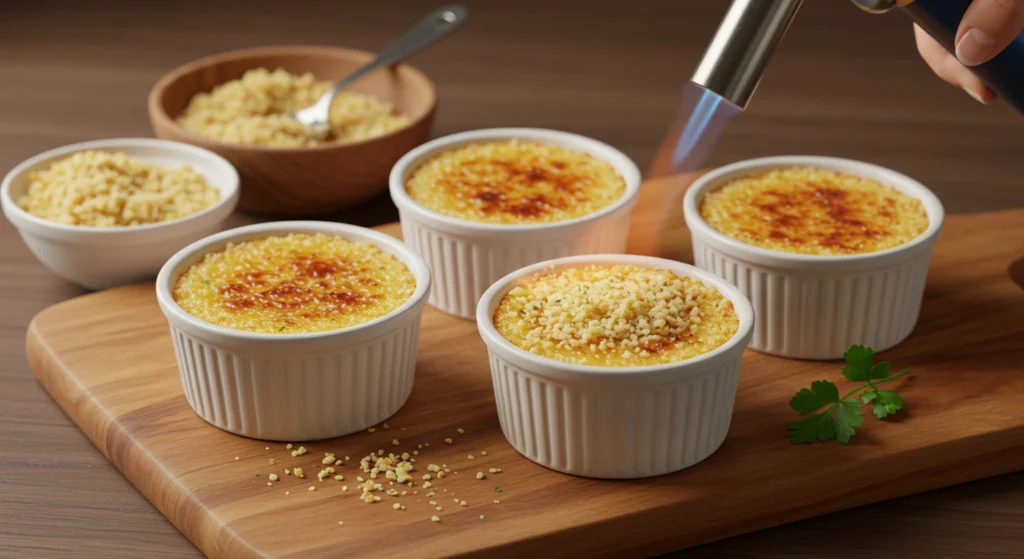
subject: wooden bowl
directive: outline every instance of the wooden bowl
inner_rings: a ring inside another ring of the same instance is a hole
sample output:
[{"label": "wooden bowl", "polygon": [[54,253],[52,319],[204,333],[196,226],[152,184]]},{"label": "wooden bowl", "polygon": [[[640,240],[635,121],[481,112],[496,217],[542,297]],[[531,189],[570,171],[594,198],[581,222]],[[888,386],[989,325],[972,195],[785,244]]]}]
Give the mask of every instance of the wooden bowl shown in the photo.
[{"label": "wooden bowl", "polygon": [[274,46],[233,51],[209,56],[177,68],[159,80],[149,93],[148,108],[151,125],[157,137],[193,144],[217,153],[235,165],[241,179],[240,208],[250,212],[279,216],[293,216],[332,212],[353,206],[374,196],[386,188],[390,169],[401,156],[428,138],[437,105],[437,93],[433,82],[419,70],[404,64],[372,73],[351,86],[350,91],[371,95],[393,104],[398,111],[411,117],[407,126],[387,134],[359,142],[308,147],[269,147],[234,144],[207,138],[185,130],[175,120],[195,93],[210,91],[215,86],[240,77],[248,70],[263,67],[272,70],[279,67],[293,73],[311,72],[320,80],[337,81],[372,59],[374,55],[367,51],[325,46]]}]

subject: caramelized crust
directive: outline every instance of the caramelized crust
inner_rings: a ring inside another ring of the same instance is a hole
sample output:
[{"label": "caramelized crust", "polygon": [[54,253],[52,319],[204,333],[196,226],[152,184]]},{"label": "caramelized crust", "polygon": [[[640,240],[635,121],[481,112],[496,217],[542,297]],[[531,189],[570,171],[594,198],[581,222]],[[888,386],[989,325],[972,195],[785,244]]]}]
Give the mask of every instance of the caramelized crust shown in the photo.
[{"label": "caramelized crust", "polygon": [[229,245],[221,252],[209,254],[182,275],[174,287],[174,298],[186,312],[214,324],[241,330],[270,333],[303,333],[343,328],[371,320],[394,310],[407,300],[415,289],[415,278],[407,268],[393,256],[370,244],[353,243],[339,237],[322,234],[291,234]]},{"label": "caramelized crust", "polygon": [[815,255],[845,255],[875,252],[904,244],[922,234],[928,228],[928,217],[920,201],[896,190],[872,180],[827,170],[807,168],[792,168],[771,171],[734,180],[703,197],[700,209],[701,216],[714,229],[748,244],[779,251]]},{"label": "caramelized crust", "polygon": [[625,193],[625,181],[609,163],[586,154],[551,145],[515,140],[467,145],[434,157],[415,170],[405,184],[411,199],[433,210],[457,218],[473,221],[508,224],[553,222],[571,219],[592,213],[612,203]]}]

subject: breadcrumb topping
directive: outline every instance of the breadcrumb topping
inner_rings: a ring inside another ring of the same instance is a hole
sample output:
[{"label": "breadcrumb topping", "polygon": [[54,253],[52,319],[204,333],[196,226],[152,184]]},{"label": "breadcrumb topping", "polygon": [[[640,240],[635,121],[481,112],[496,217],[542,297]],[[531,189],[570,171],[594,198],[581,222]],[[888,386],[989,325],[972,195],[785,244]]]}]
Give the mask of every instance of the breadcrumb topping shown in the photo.
[{"label": "breadcrumb topping", "polygon": [[641,366],[682,361],[708,352],[722,345],[736,333],[739,323],[731,302],[716,289],[696,279],[678,275],[670,270],[623,265],[609,266],[590,265],[530,277],[507,293],[495,310],[494,323],[498,332],[515,345],[538,355],[575,364],[620,367]]}]

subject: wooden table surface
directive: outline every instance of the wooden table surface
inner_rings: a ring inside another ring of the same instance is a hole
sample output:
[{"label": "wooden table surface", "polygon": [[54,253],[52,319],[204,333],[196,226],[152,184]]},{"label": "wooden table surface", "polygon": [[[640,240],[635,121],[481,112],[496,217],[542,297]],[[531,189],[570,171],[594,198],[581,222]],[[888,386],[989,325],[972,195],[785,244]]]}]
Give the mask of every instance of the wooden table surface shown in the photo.
[{"label": "wooden table surface", "polygon": [[[931,75],[914,50],[909,25],[900,15],[868,16],[842,0],[807,1],[748,110],[731,124],[707,163],[714,165],[760,155],[803,153],[843,156],[875,162],[914,176],[937,192],[951,213],[1024,206],[1020,156],[1024,151],[1024,118],[1001,105],[983,107]],[[325,43],[377,49],[435,4],[422,1],[217,2],[184,0],[152,6],[142,2],[42,0],[3,6],[0,27],[0,168],[5,171],[34,153],[67,143],[105,137],[150,135],[144,106],[147,89],[165,70],[208,53],[262,44]],[[480,127],[515,125],[559,128],[592,136],[616,145],[646,168],[674,119],[680,91],[724,11],[726,2],[527,0],[470,3],[471,21],[455,36],[413,60],[438,83],[441,101],[435,136]],[[200,554],[98,453],[37,384],[24,357],[24,330],[35,312],[84,291],[50,275],[28,252],[9,223],[0,218],[0,557],[194,557]],[[823,517],[682,552],[679,558],[918,557],[1024,557],[1024,474],[1018,473]],[[384,197],[337,220],[372,225],[393,220],[396,213]]]}]

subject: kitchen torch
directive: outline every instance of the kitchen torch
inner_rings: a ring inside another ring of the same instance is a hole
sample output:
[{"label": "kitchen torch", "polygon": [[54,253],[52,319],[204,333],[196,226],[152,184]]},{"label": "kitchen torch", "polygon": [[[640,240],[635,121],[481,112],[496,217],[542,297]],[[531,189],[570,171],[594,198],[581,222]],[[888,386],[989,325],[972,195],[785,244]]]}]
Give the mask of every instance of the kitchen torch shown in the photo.
[{"label": "kitchen torch", "polygon": [[[678,136],[673,150],[671,166],[674,171],[689,171],[698,167],[730,117],[746,108],[774,52],[804,0],[733,0],[692,76],[690,85],[685,89]],[[851,0],[856,5],[867,12],[882,13],[898,8],[950,52],[954,52],[956,31],[972,0]],[[1006,48],[988,62],[968,68],[1001,98],[1024,115],[1024,32]]]}]

